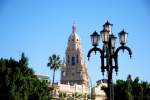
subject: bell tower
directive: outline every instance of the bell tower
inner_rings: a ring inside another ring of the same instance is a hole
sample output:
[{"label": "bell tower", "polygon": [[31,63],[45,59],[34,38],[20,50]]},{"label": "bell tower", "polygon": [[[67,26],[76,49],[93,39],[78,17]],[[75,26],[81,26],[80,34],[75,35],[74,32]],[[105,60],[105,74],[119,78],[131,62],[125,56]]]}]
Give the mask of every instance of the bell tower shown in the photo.
[{"label": "bell tower", "polygon": [[68,83],[72,85],[74,84],[78,84],[80,85],[85,84],[83,85],[88,85],[88,78],[87,65],[85,63],[82,49],[81,45],[81,41],[80,38],[77,33],[76,26],[74,23],[72,27],[72,32],[68,39],[68,44],[66,50],[66,61],[64,65],[61,70],[61,83],[64,84],[68,84]]}]

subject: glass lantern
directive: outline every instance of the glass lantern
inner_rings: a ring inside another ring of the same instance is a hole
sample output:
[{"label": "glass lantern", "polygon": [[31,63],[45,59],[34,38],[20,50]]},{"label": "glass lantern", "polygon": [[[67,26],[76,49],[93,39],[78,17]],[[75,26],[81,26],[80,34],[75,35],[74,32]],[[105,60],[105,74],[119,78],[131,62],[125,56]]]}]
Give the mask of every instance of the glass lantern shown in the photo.
[{"label": "glass lantern", "polygon": [[101,35],[103,43],[108,43],[109,41],[109,31],[105,29],[104,28],[101,32],[100,31]]},{"label": "glass lantern", "polygon": [[112,33],[112,28],[113,24],[111,24],[108,20],[103,26],[105,30],[109,31],[110,36]]},{"label": "glass lantern", "polygon": [[128,33],[123,30],[119,33],[118,32],[119,36],[120,44],[123,45],[125,45],[127,41],[127,39]]},{"label": "glass lantern", "polygon": [[95,31],[96,32],[92,32],[94,33],[90,35],[91,37],[91,41],[93,46],[97,46],[99,43],[100,39],[100,35]]},{"label": "glass lantern", "polygon": [[111,35],[111,46],[114,50],[115,46],[115,45],[117,37],[116,37],[113,35]]}]

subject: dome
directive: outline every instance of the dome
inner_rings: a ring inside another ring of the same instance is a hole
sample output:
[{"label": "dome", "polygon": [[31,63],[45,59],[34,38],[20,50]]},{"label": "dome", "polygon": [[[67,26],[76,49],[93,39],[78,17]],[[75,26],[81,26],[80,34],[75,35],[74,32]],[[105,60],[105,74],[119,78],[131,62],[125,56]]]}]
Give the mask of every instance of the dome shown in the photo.
[{"label": "dome", "polygon": [[70,36],[69,37],[68,41],[80,41],[80,38],[78,34],[77,33],[75,24],[73,24],[72,28],[72,32]]}]

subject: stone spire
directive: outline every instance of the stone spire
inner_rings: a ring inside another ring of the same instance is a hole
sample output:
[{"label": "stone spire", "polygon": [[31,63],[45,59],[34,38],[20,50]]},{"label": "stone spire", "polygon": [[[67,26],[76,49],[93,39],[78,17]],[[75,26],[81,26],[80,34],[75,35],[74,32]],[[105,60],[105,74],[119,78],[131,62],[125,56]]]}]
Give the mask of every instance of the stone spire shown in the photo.
[{"label": "stone spire", "polygon": [[82,85],[83,84],[88,85],[88,79],[87,66],[84,62],[84,57],[82,49],[80,42],[81,42],[80,39],[79,34],[78,36],[77,31],[75,23],[74,23],[72,27],[72,32],[68,39],[68,43],[66,51],[66,67],[62,68],[61,73],[61,83],[66,84],[69,82],[71,84],[78,84]]},{"label": "stone spire", "polygon": [[76,25],[74,21],[72,28],[72,34],[76,34]]},{"label": "stone spire", "polygon": [[75,23],[73,23],[72,30],[72,32],[68,39],[68,42],[67,49],[71,49],[69,50],[73,49],[71,50],[76,49],[80,49],[81,48],[80,39],[79,35],[78,35]]}]

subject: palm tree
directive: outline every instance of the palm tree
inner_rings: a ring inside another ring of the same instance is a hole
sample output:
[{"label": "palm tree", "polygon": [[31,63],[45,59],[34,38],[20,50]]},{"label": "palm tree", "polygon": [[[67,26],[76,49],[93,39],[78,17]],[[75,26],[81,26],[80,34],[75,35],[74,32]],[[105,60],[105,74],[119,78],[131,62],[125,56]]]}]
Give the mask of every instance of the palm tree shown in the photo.
[{"label": "palm tree", "polygon": [[62,63],[61,59],[60,61],[60,56],[55,54],[51,55],[53,56],[50,56],[48,60],[49,60],[47,64],[48,67],[50,67],[50,70],[53,70],[53,75],[52,86],[54,84],[55,72],[57,70],[61,67]]}]

